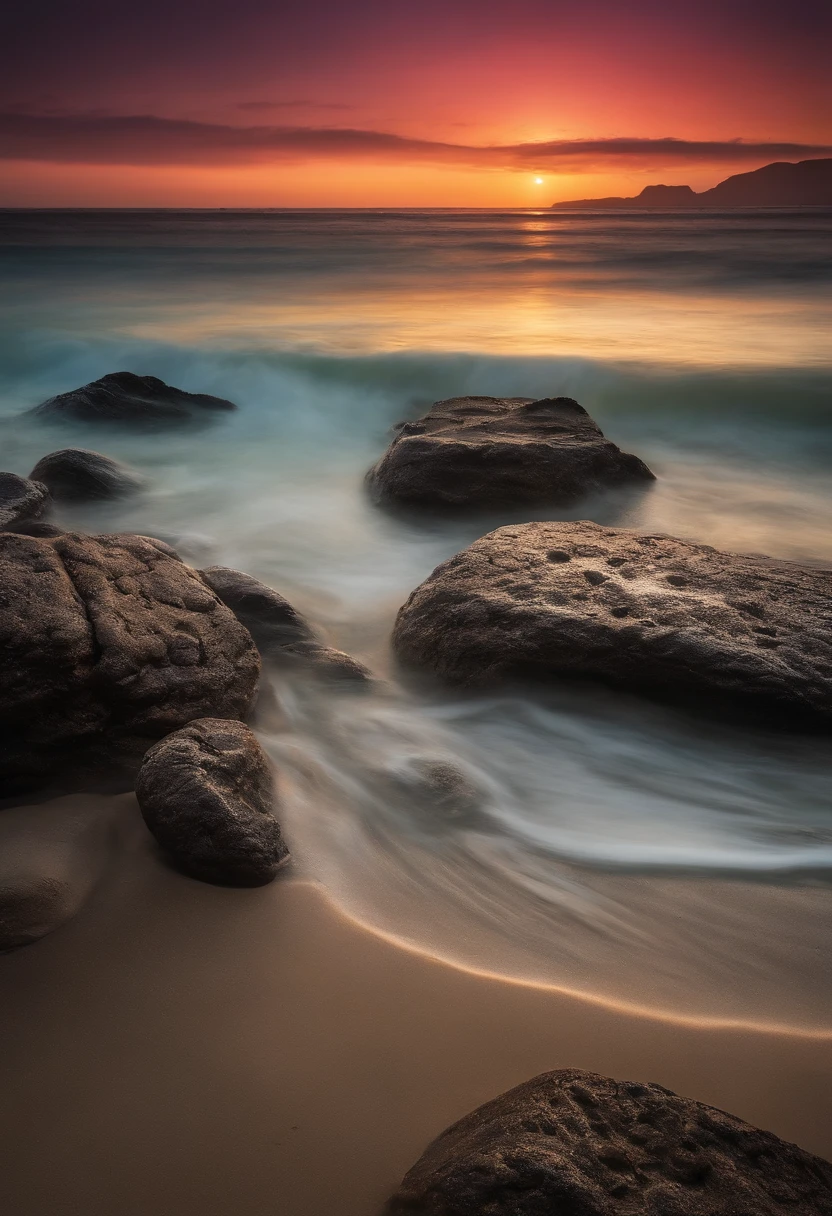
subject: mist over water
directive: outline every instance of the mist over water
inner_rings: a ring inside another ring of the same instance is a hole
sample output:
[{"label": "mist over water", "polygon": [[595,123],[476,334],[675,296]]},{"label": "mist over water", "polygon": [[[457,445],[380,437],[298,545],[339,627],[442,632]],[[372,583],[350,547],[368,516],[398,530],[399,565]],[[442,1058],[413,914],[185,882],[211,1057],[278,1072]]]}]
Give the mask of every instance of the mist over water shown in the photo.
[{"label": "mist over water", "polygon": [[[189,562],[237,566],[280,589],[340,646],[373,666],[382,683],[371,695],[327,694],[294,680],[277,683],[282,717],[264,735],[282,773],[283,815],[298,863],[353,915],[385,932],[464,964],[685,1014],[830,1030],[828,929],[832,919],[832,766],[827,741],[778,736],[672,711],[588,686],[462,698],[403,676],[389,658],[388,639],[397,608],[435,565],[481,534],[529,514],[448,521],[402,520],[374,510],[363,494],[363,475],[387,444],[390,426],[439,398],[462,394],[575,396],[615,442],[643,457],[659,477],[647,490],[593,499],[540,518],[587,518],[815,564],[832,564],[832,357],[832,212],[808,211],[679,215],[518,212],[1,213],[0,441],[3,467],[24,474],[48,450],[85,445],[126,460],[147,474],[147,492],[115,504],[60,509],[61,521],[91,531],[133,530],[170,539]],[[28,406],[117,369],[234,399],[240,411],[205,428],[146,433],[77,424],[62,427],[19,417]],[[470,792],[461,808],[441,806],[430,776],[442,764],[456,767]]]}]

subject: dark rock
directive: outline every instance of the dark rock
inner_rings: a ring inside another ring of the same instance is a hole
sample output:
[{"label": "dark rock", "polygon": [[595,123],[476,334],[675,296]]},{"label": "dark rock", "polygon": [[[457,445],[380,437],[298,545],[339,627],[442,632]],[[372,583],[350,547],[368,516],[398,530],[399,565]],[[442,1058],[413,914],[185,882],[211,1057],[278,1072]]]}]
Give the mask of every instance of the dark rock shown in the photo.
[{"label": "dark rock", "polygon": [[392,637],[399,658],[455,682],[481,685],[507,678],[589,677],[666,700],[706,702],[781,722],[829,728],[832,717],[832,572],[766,558],[725,554],[710,547],[660,535],[646,535],[584,523],[535,523],[504,527],[480,539],[435,570],[401,608]]},{"label": "dark rock", "polygon": [[0,472],[0,530],[5,530],[23,521],[30,521],[38,519],[43,515],[50,505],[50,498],[48,488],[39,482],[23,478],[13,473]]},{"label": "dark rock", "polygon": [[236,409],[232,402],[205,394],[194,394],[168,385],[153,376],[139,376],[126,371],[107,375],[78,389],[51,398],[30,411],[33,415],[49,418],[141,424],[176,423]]},{"label": "dark rock", "polygon": [[58,525],[41,520],[22,520],[0,527],[0,531],[35,537],[55,537],[63,534],[65,529]]},{"label": "dark rock", "polygon": [[251,576],[223,566],[211,566],[198,571],[203,580],[250,632],[263,657],[273,657],[281,652],[284,647],[316,640],[315,632],[303,616],[279,593]]},{"label": "dark rock", "polygon": [[542,1074],[482,1106],[439,1135],[408,1174],[386,1209],[388,1216],[556,1216],[781,1216],[786,1212],[808,1216],[832,1215],[832,1165],[719,1109],[677,1095],[659,1085],[617,1081],[573,1068]]},{"label": "dark rock", "polygon": [[565,397],[537,400],[522,398],[461,397],[438,402],[419,421],[404,423],[385,454],[368,475],[369,489],[378,502],[406,506],[448,508],[486,508],[541,504],[568,504],[590,492],[624,484],[654,480],[654,476],[639,458],[622,452],[604,436],[595,422],[577,402]]},{"label": "dark rock", "polygon": [[223,566],[211,566],[198,571],[204,581],[235,614],[252,635],[264,659],[287,666],[305,666],[327,680],[364,681],[372,679],[372,675],[365,666],[344,652],[328,646],[322,642],[308,621],[278,592],[248,575]]},{"label": "dark rock", "polygon": [[300,643],[283,648],[279,656],[287,666],[292,664],[308,669],[319,678],[329,683],[361,684],[371,682],[374,676],[368,667],[347,653],[319,642],[315,641]]},{"label": "dark rock", "polygon": [[254,643],[246,630],[192,570],[148,540],[132,535],[83,536],[71,532],[47,539],[0,532],[0,781],[13,788],[46,785],[54,772],[88,747],[100,750],[102,757],[141,754],[151,741],[196,718],[214,714],[240,718],[247,713],[256,695],[260,663]]},{"label": "dark rock", "polygon": [[270,882],[289,855],[274,813],[274,784],[269,762],[254,734],[240,722],[211,718],[194,721],[154,745],[146,755],[138,775],[136,793],[145,822],[159,844],[187,874],[206,881],[236,886],[255,886]]},{"label": "dark rock", "polygon": [[55,500],[80,501],[121,497],[134,491],[142,486],[143,480],[135,471],[115,460],[97,452],[84,449],[72,448],[54,452],[39,460],[30,474],[31,478],[45,485]]}]

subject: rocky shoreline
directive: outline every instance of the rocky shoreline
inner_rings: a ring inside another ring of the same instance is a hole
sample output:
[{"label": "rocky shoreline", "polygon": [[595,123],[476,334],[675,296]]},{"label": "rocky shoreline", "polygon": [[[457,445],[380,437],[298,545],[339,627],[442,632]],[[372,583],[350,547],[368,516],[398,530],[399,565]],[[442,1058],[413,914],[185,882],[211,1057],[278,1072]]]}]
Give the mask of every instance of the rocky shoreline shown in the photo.
[{"label": "rocky shoreline", "polygon": [[[272,881],[290,857],[279,823],[279,779],[251,729],[264,667],[278,682],[288,670],[358,694],[373,685],[373,675],[361,662],[334,648],[279,592],[242,572],[215,565],[195,570],[166,542],[144,535],[65,532],[54,513],[62,501],[92,501],[142,492],[142,477],[96,450],[68,448],[43,455],[28,477],[0,473],[0,778],[6,807],[58,792],[92,789],[104,775],[122,789],[134,788],[145,823],[168,860],[190,877],[225,886],[258,886]],[[739,714],[792,729],[828,731],[832,722],[832,578],[828,571],[726,553],[670,537],[629,532],[586,522],[509,524],[482,537],[435,570],[401,608],[391,642],[399,661],[452,685],[483,687],[501,680],[589,679],[701,712]],[[458,1216],[483,1210],[525,1216],[557,1209],[585,1216],[647,1212],[711,1216],[748,1209],[765,1216],[787,1203],[809,1213],[832,1211],[832,1173],[824,1163],[726,1116],[717,1132],[696,1104],[649,1086],[629,1086],[622,1114],[622,1083],[571,1075],[528,1082],[524,1095],[549,1087],[570,1110],[544,1130],[519,1099],[508,1094],[455,1128],[410,1173],[389,1211]],[[436,404],[423,419],[403,424],[367,480],[379,505],[466,511],[572,503],[601,488],[648,485],[655,476],[639,458],[621,451],[574,400],[561,398],[456,398]],[[172,388],[153,378],[116,373],[35,407],[33,416],[143,426],[188,425],[236,408],[233,403]],[[29,944],[76,913],[84,897],[58,884],[54,891],[29,867],[29,886],[0,871],[0,950]],[[574,1104],[599,1112],[591,1134],[601,1136],[600,1126],[654,1124],[641,1107],[662,1107],[661,1169],[649,1173],[642,1145],[605,1162],[602,1145],[589,1163],[587,1132],[574,1152]],[[434,783],[437,800],[458,795],[456,775],[444,772]],[[581,1106],[580,1086],[594,1095]]]}]

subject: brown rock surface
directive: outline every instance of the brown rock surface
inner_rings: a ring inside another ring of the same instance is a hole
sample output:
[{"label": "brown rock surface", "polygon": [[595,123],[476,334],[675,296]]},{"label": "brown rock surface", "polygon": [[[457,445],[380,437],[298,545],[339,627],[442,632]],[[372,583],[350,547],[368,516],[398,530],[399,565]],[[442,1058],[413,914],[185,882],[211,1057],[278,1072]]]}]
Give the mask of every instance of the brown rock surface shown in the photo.
[{"label": "brown rock surface", "polygon": [[268,759],[252,731],[238,721],[206,718],[194,721],[154,745],[145,756],[136,782],[136,795],[148,829],[181,869],[195,878],[235,886],[255,886],[270,882],[289,855],[274,814],[274,783]]},{"label": "brown rock surface", "polygon": [[621,1082],[573,1068],[542,1074],[479,1108],[439,1135],[408,1174],[387,1208],[388,1216],[667,1216],[828,1216],[832,1213],[832,1165],[735,1117],[654,1084]]},{"label": "brown rock surface", "polygon": [[255,699],[260,660],[250,635],[190,568],[146,538],[130,535],[84,536],[68,532],[49,539],[0,532],[0,775],[11,788],[44,784],[52,771],[76,757],[80,748],[93,747],[116,754],[122,746],[143,751],[149,741],[209,713],[244,716]]},{"label": "brown rock surface", "polygon": [[568,504],[588,493],[623,484],[654,480],[653,474],[638,457],[623,452],[604,435],[589,414],[574,400],[563,397],[535,400],[524,398],[461,397],[435,403],[423,418],[403,424],[387,451],[367,476],[370,491],[380,503],[442,508],[491,507],[536,504]]},{"label": "brown rock surface", "polygon": [[38,481],[30,480],[8,472],[0,472],[0,530],[39,519],[47,509],[50,503],[50,497],[47,487]]},{"label": "brown rock surface", "polygon": [[438,567],[401,608],[394,630],[394,645],[399,658],[457,683],[486,684],[505,678],[589,677],[636,692],[685,703],[702,699],[779,721],[827,728],[832,722],[832,572],[766,558],[726,554],[704,545],[661,535],[647,535],[581,523],[529,523],[497,529]]}]

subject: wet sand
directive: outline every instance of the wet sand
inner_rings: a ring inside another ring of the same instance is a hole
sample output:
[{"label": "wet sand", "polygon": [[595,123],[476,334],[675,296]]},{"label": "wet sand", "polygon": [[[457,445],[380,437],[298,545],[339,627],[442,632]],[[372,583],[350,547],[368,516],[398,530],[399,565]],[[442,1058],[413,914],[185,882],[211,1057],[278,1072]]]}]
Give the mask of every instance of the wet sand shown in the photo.
[{"label": "wet sand", "polygon": [[832,1038],[716,1028],[634,1015],[608,1005],[465,972],[404,949],[348,920],[328,902],[322,888],[289,876],[262,890],[230,891],[193,882],[167,869],[155,854],[129,795],[114,804],[128,831],[113,868],[75,919],[43,941],[0,959],[0,1208],[17,1216],[356,1216],[376,1216],[386,1196],[433,1135],[480,1102],[544,1069],[573,1065],[621,1077],[652,1080],[736,1114],[824,1156],[832,1157]]}]

